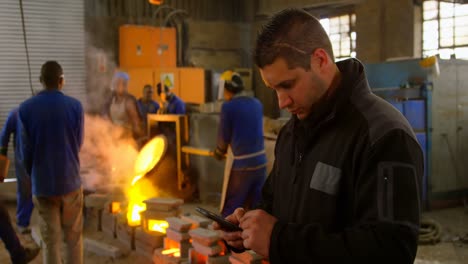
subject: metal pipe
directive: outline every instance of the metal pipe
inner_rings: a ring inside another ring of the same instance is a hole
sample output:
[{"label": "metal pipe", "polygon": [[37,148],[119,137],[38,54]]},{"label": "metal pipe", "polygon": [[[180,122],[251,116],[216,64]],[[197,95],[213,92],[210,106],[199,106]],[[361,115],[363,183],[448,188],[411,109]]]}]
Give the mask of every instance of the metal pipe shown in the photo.
[{"label": "metal pipe", "polygon": [[181,14],[188,15],[188,12],[184,10],[180,9],[176,9],[178,10],[174,10],[169,13],[166,17],[163,24],[159,26],[163,27],[162,26],[164,25],[165,26],[169,21],[171,17],[177,14]]},{"label": "metal pipe", "polygon": [[[153,13],[152,20],[153,24],[155,24],[157,23],[154,23],[157,15],[163,10],[167,9],[171,10],[175,10],[174,8],[166,5],[160,5]],[[161,45],[162,41],[162,25],[161,25],[163,20],[161,16],[160,23],[160,29],[159,27],[160,35],[159,33],[160,45]],[[163,68],[163,60],[161,59],[161,54],[157,53],[160,55],[159,57],[160,63],[160,67]],[[162,50],[160,51],[163,52],[163,48],[160,46],[160,47],[157,48]]]},{"label": "metal pipe", "polygon": [[153,17],[154,19],[156,15],[160,12],[165,9],[168,9],[175,10],[175,8],[167,5],[160,5],[153,13]]},{"label": "metal pipe", "polygon": [[[158,7],[153,13],[152,20],[155,25],[157,23],[154,23],[156,17],[162,10],[169,9],[172,11],[172,10],[176,10],[176,9],[167,5],[162,5]],[[161,18],[160,24],[162,23],[162,19]]]}]

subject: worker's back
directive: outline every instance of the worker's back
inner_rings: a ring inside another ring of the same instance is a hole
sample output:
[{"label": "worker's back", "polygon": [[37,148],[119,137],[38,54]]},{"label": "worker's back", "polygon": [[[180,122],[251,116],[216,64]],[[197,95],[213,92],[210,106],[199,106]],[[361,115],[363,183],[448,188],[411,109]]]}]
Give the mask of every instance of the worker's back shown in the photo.
[{"label": "worker's back", "polygon": [[81,103],[72,97],[66,96],[58,90],[45,90],[25,102],[20,106],[19,113],[19,120],[21,132],[21,137],[20,142],[22,151],[21,157],[26,169],[31,176],[33,193],[36,196],[50,196],[63,195],[75,190],[81,186],[81,181],[79,173],[80,168],[79,157],[78,155],[83,141],[83,111]]},{"label": "worker's back", "polygon": [[[225,133],[230,133],[230,144],[235,157],[252,154],[264,150],[263,125],[263,107],[259,100],[253,97],[241,96],[236,96],[231,100],[224,103],[222,107],[222,118],[226,118],[231,127],[224,128]],[[261,155],[250,158],[234,159],[233,169],[240,168],[255,167],[261,165],[266,164],[266,155]]]}]

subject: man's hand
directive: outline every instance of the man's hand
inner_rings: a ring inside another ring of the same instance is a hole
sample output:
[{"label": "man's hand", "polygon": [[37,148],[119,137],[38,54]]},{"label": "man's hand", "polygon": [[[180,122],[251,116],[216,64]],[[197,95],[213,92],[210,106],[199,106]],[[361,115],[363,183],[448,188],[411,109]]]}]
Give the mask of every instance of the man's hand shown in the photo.
[{"label": "man's hand", "polygon": [[225,159],[225,153],[221,152],[217,147],[212,153],[213,153],[213,157],[218,160],[222,160]]},{"label": "man's hand", "polygon": [[[244,249],[242,236],[242,232],[238,231],[234,232],[227,232],[221,229],[221,228],[218,223],[214,222],[213,225],[213,229],[217,230],[221,230],[222,237],[228,244],[228,245],[232,247],[240,250]],[[233,223],[234,224],[239,225],[240,221],[240,219],[244,216],[245,212],[246,211],[242,208],[237,208],[234,212],[234,213],[226,217],[226,220]]]},{"label": "man's hand", "polygon": [[269,252],[270,240],[273,228],[275,224],[278,220],[273,216],[269,214],[262,210],[254,210],[246,213],[240,219],[240,226],[243,230],[242,234],[243,244],[244,248],[248,248],[253,250],[267,259],[269,256]]}]

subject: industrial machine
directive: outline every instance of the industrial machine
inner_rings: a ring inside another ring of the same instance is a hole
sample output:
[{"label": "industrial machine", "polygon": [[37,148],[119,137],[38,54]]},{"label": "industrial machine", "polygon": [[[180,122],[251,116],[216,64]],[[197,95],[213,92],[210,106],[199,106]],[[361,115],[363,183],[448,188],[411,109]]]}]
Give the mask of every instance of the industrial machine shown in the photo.
[{"label": "industrial machine", "polygon": [[154,88],[159,81],[168,87],[185,102],[189,103],[200,104],[205,103],[209,99],[207,91],[207,73],[205,69],[192,67],[177,67],[176,58],[177,53],[176,36],[176,32],[175,28],[132,25],[125,25],[120,27],[120,68],[128,73],[131,77],[128,86],[129,92],[139,99],[142,95],[142,89],[145,84],[151,84]]},{"label": "industrial machine", "polygon": [[[202,112],[212,112],[207,110],[212,102],[220,97],[215,84],[219,78],[219,74],[200,68],[188,67],[188,60],[184,54],[186,33],[182,32],[185,28],[178,25],[168,23],[172,17],[178,14],[184,14],[184,10],[174,10],[168,6],[161,5],[152,16],[156,23],[159,15],[159,26],[124,25],[120,27],[119,32],[120,45],[119,50],[120,63],[119,68],[129,74],[128,92],[137,98],[141,98],[144,85],[149,84],[155,87],[159,82],[170,88],[172,92],[182,99],[186,104],[199,105]],[[195,113],[188,116],[184,115],[147,115],[148,137],[163,133],[168,141],[168,149],[158,166],[146,174],[156,186],[164,186],[172,195],[182,198],[187,198],[192,195],[198,184],[198,192],[201,199],[206,200],[208,196],[217,195],[221,189],[224,163],[210,158],[202,157],[212,155],[210,150],[214,148],[219,117],[217,114],[205,113]],[[239,68],[235,71],[240,73],[246,85],[246,90],[251,90],[252,76],[252,69]]]},{"label": "industrial machine", "polygon": [[466,73],[468,69],[468,61],[458,60],[442,60],[422,61],[418,59],[405,60],[365,65],[367,77],[373,92],[380,96],[395,106],[409,121],[424,152],[425,158],[425,174],[421,194],[426,209],[433,207],[441,200],[459,199],[468,196],[468,179],[465,175],[468,171],[468,164],[465,159],[468,155],[468,85]]},{"label": "industrial machine", "polygon": [[[206,69],[185,66],[184,56],[183,37],[187,35],[179,34],[186,28],[176,25],[168,26],[171,17],[177,14],[184,14],[184,10],[174,10],[170,7],[162,5],[153,14],[155,23],[159,15],[159,27],[135,25],[124,25],[119,28],[120,47],[119,45],[120,69],[127,72],[130,76],[128,91],[137,98],[141,98],[144,85],[149,84],[155,87],[158,82],[166,86],[186,103],[199,105],[212,101],[215,92],[211,92],[211,75]],[[189,117],[185,115],[158,115],[147,115],[148,136],[152,137],[158,134],[164,134],[168,141],[168,148],[159,165],[145,175],[151,179],[153,183],[171,194],[185,199],[193,195],[196,185],[198,170],[191,168],[189,154],[206,156],[212,155],[208,149],[186,146],[189,142]],[[217,164],[221,175],[222,175],[222,164]],[[251,75],[246,71],[247,78]]]}]

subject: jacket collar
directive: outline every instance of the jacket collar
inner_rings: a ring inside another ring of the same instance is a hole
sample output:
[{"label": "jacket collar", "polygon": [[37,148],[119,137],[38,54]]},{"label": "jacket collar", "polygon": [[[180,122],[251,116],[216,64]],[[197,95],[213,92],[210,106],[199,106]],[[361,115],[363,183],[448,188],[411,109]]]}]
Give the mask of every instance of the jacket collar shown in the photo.
[{"label": "jacket collar", "polygon": [[341,81],[331,94],[327,92],[313,107],[310,115],[304,120],[300,120],[295,116],[292,117],[292,122],[293,124],[292,129],[302,128],[306,131],[310,131],[335,118],[337,114],[341,113],[348,103],[350,98],[353,94],[370,93],[370,89],[367,83],[363,65],[359,60],[352,58],[335,63],[341,73]]},{"label": "jacket collar", "polygon": [[49,94],[58,93],[63,94],[63,92],[61,90],[57,89],[44,89],[40,91],[37,95],[44,94]]}]

